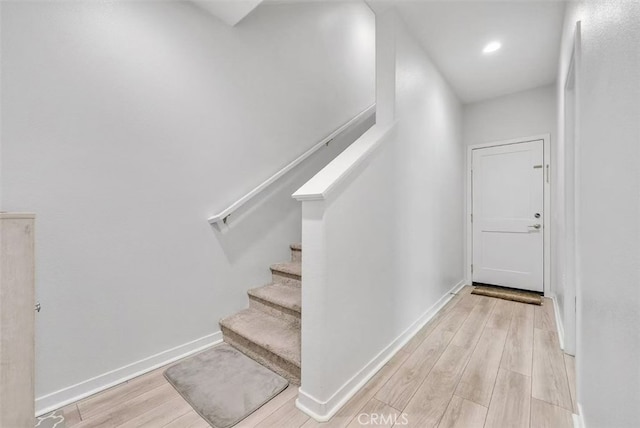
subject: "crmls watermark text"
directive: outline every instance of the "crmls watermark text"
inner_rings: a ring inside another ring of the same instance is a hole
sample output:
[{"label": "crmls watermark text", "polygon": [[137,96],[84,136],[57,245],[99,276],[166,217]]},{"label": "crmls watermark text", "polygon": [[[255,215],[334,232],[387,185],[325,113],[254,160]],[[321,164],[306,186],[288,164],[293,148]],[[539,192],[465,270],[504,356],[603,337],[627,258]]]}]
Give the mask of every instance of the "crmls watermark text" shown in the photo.
[{"label": "crmls watermark text", "polygon": [[394,425],[397,426],[408,425],[409,421],[408,419],[408,415],[404,413],[399,414],[397,413],[384,414],[376,413],[362,413],[358,415],[357,420],[360,425],[383,426],[390,426]]}]

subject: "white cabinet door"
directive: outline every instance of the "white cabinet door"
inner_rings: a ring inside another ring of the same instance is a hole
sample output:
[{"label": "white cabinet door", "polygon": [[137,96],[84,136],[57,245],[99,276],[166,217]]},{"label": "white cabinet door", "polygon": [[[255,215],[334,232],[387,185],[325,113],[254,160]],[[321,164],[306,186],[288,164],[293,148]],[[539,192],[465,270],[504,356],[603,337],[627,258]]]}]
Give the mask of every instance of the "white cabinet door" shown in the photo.
[{"label": "white cabinet door", "polygon": [[544,222],[544,170],[543,141],[541,140],[473,150],[472,166],[473,236],[473,282],[482,283],[542,292],[543,288]]},{"label": "white cabinet door", "polygon": [[34,337],[35,320],[34,303],[34,214],[8,213],[0,213],[0,428],[24,428],[35,427],[34,386]]}]

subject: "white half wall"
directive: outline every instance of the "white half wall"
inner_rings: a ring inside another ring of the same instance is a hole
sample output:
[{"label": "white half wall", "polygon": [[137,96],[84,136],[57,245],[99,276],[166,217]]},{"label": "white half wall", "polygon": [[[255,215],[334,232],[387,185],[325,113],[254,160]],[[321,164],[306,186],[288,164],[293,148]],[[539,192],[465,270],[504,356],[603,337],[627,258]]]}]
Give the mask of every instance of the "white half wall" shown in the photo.
[{"label": "white half wall", "polygon": [[579,124],[575,158],[576,178],[577,337],[577,399],[585,427],[636,427],[640,418],[640,371],[638,363],[640,359],[640,287],[640,121],[640,82],[638,75],[640,68],[640,2],[603,0],[598,2],[569,2],[566,11],[558,76],[558,122],[561,137],[564,118],[564,80],[569,66],[576,22],[580,20],[582,44],[576,110]]},{"label": "white half wall", "polygon": [[[426,323],[463,283],[463,202],[464,148],[461,137],[462,107],[454,93],[392,9],[377,15],[378,71],[378,89],[377,110],[385,112],[383,119],[293,195],[303,202],[304,283],[302,290],[302,381],[297,406],[318,420],[327,420]],[[391,61],[392,68],[379,62]]]},{"label": "white half wall", "polygon": [[37,213],[37,297],[43,308],[37,316],[37,393],[39,411],[65,403],[218,340],[218,320],[249,305],[245,291],[270,281],[269,265],[289,258],[288,244],[300,240],[300,206],[289,195],[361,134],[372,121],[333,142],[232,218],[227,233],[217,233],[206,219],[256,186],[375,101],[375,29],[373,12],[363,3],[342,2],[262,3],[236,27],[227,26],[189,2],[173,1],[151,2],[98,0],[77,2],[2,1],[1,41],[2,59],[2,208]]}]

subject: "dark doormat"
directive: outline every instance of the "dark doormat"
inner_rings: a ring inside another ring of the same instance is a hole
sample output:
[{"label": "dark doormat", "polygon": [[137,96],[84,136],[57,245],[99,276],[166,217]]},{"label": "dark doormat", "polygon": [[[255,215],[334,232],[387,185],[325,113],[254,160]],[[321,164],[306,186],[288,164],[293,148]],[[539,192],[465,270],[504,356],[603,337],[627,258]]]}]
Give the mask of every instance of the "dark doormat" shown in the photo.
[{"label": "dark doormat", "polygon": [[251,359],[227,344],[222,344],[191,357],[167,369],[164,374],[167,379],[191,406],[214,428],[227,428],[233,426],[269,401],[288,386],[287,380]]},{"label": "dark doormat", "polygon": [[502,287],[486,285],[476,285],[471,294],[481,295],[519,302],[538,305],[542,305],[542,296],[538,293],[514,289]]}]

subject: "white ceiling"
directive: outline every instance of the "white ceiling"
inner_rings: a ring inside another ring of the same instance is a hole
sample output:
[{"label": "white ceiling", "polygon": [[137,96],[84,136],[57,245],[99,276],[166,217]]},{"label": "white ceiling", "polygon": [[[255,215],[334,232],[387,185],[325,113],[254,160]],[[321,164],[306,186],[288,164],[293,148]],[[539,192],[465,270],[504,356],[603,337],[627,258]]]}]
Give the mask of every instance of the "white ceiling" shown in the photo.
[{"label": "white ceiling", "polygon": [[264,0],[192,0],[196,5],[212,14],[230,26],[234,26],[250,13],[256,7]]},{"label": "white ceiling", "polygon": [[[556,78],[562,25],[565,3],[560,1],[417,1],[403,0],[394,4],[412,32],[455,90],[462,102],[467,103],[495,97],[552,83]],[[499,40],[503,47],[493,54],[483,55],[482,48],[492,40]]]}]

